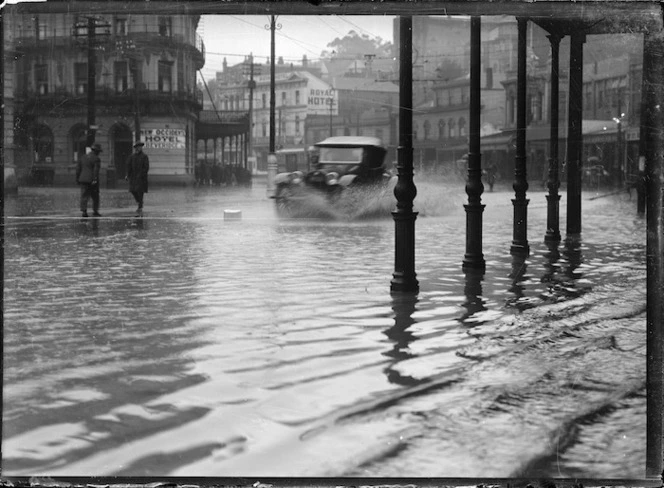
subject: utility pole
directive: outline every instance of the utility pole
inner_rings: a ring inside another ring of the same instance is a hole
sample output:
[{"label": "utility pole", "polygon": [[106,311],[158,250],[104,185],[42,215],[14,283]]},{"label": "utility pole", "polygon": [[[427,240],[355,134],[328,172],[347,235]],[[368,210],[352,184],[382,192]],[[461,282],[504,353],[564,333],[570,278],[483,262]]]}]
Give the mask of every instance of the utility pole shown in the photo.
[{"label": "utility pole", "polygon": [[140,77],[139,79],[140,69],[138,56],[135,54],[136,48],[133,39],[117,40],[116,43],[116,48],[126,57],[130,60],[132,75],[134,83],[134,120],[135,142],[140,141]]},{"label": "utility pole", "polygon": [[249,130],[246,142],[247,148],[247,154],[252,154],[252,146],[251,146],[253,126],[253,94],[256,87],[256,83],[254,79],[254,75],[260,75],[260,66],[253,63],[253,55],[251,52],[248,59],[249,63],[245,68],[245,75],[249,74],[249,80],[248,84],[249,92]]},{"label": "utility pole", "polygon": [[275,30],[281,29],[281,24],[276,24],[276,15],[270,15],[270,25],[265,27],[271,30],[271,47],[270,70],[270,122],[269,145],[269,152],[267,164],[267,169],[268,173],[267,178],[267,188],[268,196],[274,197],[274,182],[277,172],[277,158],[275,152]]},{"label": "utility pole", "polygon": [[74,36],[78,38],[83,37],[87,39],[88,74],[87,79],[87,129],[86,146],[90,148],[95,141],[95,136],[97,128],[95,118],[96,106],[95,108],[96,76],[96,55],[95,51],[100,48],[100,42],[97,36],[97,29],[101,28],[106,30],[100,34],[103,38],[110,35],[110,24],[99,18],[91,16],[87,18],[87,22],[81,21],[77,21],[74,26]]}]

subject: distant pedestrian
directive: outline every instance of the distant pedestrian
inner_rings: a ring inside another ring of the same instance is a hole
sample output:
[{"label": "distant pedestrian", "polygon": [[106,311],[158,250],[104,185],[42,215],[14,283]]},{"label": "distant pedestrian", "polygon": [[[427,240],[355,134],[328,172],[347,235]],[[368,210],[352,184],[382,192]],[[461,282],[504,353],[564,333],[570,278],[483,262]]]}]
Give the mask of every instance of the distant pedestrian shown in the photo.
[{"label": "distant pedestrian", "polygon": [[100,144],[96,143],[91,146],[91,151],[78,161],[76,169],[76,182],[80,187],[80,209],[84,218],[88,217],[87,209],[88,201],[91,197],[93,209],[93,216],[98,217],[102,216],[98,213],[100,201],[99,184],[99,175],[101,163],[99,155],[102,151]]},{"label": "distant pedestrian", "polygon": [[497,178],[497,167],[496,163],[492,161],[489,165],[486,171],[487,177],[487,181],[489,185],[490,189],[490,192],[493,192],[494,185]]},{"label": "distant pedestrian", "polygon": [[129,182],[129,192],[133,195],[138,206],[136,213],[136,217],[142,217],[144,193],[148,193],[148,182],[149,160],[147,155],[143,153],[144,142],[138,141],[134,145],[135,153],[130,156],[127,161],[127,175],[125,179]]}]

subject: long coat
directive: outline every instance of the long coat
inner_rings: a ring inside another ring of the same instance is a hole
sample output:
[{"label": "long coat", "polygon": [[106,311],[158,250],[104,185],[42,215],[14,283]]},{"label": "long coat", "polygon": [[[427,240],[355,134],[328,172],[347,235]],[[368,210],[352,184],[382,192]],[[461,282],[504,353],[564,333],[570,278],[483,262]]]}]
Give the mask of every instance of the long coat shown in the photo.
[{"label": "long coat", "polygon": [[149,161],[148,157],[145,153],[141,152],[139,153],[135,153],[130,156],[127,161],[127,175],[129,182],[129,192],[139,192],[148,193],[148,181]]},{"label": "long coat", "polygon": [[98,181],[101,163],[99,156],[95,152],[91,152],[78,160],[76,171],[76,184],[89,184],[94,181]]}]

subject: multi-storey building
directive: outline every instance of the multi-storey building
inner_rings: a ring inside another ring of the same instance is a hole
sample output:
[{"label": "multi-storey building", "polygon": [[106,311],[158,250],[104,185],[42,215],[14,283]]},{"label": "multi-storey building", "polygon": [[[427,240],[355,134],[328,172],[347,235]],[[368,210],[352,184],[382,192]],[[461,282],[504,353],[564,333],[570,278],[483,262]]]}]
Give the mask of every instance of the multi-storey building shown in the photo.
[{"label": "multi-storey building", "polygon": [[[281,60],[275,64],[275,149],[299,147],[303,148],[314,141],[307,141],[305,125],[312,115],[318,114],[328,119],[337,115],[339,110],[338,94],[331,85],[314,74],[320,72],[318,66],[310,65],[304,57],[301,65],[287,65]],[[257,158],[258,169],[264,172],[267,168],[267,158],[270,148],[270,110],[271,84],[268,64],[254,67],[254,86],[250,88],[250,74],[248,66],[252,63],[250,59],[246,62],[232,67],[224,66],[224,71],[217,73],[217,90],[214,95],[216,107],[221,111],[234,110],[249,110],[251,101],[251,117],[252,123],[250,152]]]},{"label": "multi-storey building", "polygon": [[[614,179],[616,183],[628,173],[634,171],[638,157],[638,147],[640,115],[640,67],[637,60],[642,59],[642,37],[637,35],[588,35],[584,48],[583,97],[583,120],[584,160],[601,165],[609,174],[607,179]],[[550,118],[551,70],[550,59],[548,57],[528,65],[527,74],[526,106],[527,128],[526,138],[527,148],[527,173],[533,181],[543,181],[547,178],[550,146]],[[512,144],[516,127],[516,104],[517,82],[516,71],[511,71],[504,82],[506,111],[503,136],[496,137],[494,141],[485,141],[490,149],[487,157],[496,159],[504,174],[512,174],[514,165]],[[561,151],[565,148],[568,107],[568,88],[569,43],[563,40],[560,51],[559,118]],[[563,162],[566,155],[562,151],[559,159]]]},{"label": "multi-storey building", "polygon": [[[199,15],[175,16],[147,15],[120,13],[92,18],[68,13],[43,13],[49,9],[41,5],[25,3],[8,6],[5,11],[5,29],[13,59],[4,70],[13,76],[13,138],[5,132],[6,149],[20,179],[32,178],[48,183],[73,183],[75,163],[85,154],[90,131],[94,131],[95,141],[102,145],[103,177],[109,176],[109,184],[125,175],[125,160],[131,152],[133,140],[138,137],[145,142],[145,150],[151,160],[151,181],[179,183],[191,181],[195,160],[196,121],[202,105],[202,93],[196,88],[195,75],[204,63],[204,46],[196,31]],[[94,105],[90,106],[89,90],[94,90]],[[87,70],[90,58],[95,62],[94,70]],[[90,127],[90,109],[94,115],[94,125]]]}]

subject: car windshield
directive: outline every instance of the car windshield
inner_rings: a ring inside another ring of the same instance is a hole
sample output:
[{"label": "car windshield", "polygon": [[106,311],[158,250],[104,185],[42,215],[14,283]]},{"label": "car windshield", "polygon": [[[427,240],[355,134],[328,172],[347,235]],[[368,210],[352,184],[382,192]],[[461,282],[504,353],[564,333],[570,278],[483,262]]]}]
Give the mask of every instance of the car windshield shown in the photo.
[{"label": "car windshield", "polygon": [[327,163],[358,163],[362,161],[363,148],[351,147],[320,147],[320,153],[319,162],[324,164]]}]

